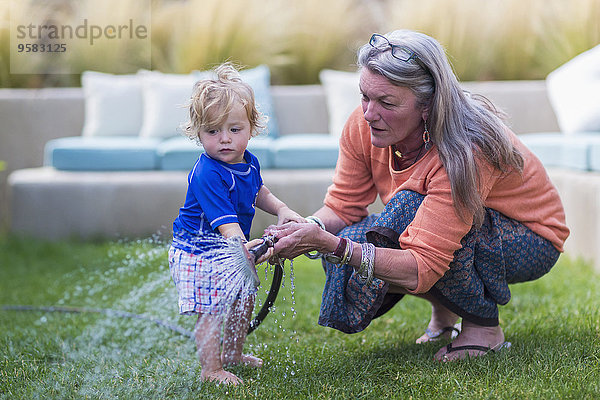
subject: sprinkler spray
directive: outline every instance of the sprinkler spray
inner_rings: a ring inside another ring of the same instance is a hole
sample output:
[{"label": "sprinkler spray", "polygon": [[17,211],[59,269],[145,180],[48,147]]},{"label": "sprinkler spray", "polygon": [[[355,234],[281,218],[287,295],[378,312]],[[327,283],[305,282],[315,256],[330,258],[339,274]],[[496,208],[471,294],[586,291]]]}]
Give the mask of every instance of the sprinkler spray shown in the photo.
[{"label": "sprinkler spray", "polygon": [[[240,238],[225,239],[219,235],[205,235],[197,238],[190,244],[206,246],[210,249],[208,253],[212,255],[212,261],[226,262],[235,274],[240,273],[243,282],[249,283],[257,287],[260,283],[254,264],[261,256],[265,254],[269,247],[273,247],[277,239],[270,235],[262,237],[263,242],[247,250],[255,259],[249,260],[243,244]],[[118,310],[80,307],[46,306],[12,305],[3,305],[0,310],[5,311],[19,311],[77,313],[102,313],[108,316],[146,320],[157,324],[189,338],[195,339],[194,333],[180,327],[144,314],[136,314]],[[272,283],[266,300],[261,309],[251,322],[248,330],[249,334],[256,329],[268,314],[277,296],[282,281],[283,271],[283,260],[275,268]]]},{"label": "sprinkler spray", "polygon": [[[222,241],[220,247],[212,250],[205,254],[205,258],[222,266],[226,267],[230,274],[241,277],[243,283],[250,284],[257,287],[261,284],[255,268],[255,263],[261,256],[265,254],[270,247],[273,247],[277,240],[273,235],[267,235],[262,237],[263,242],[247,250],[255,259],[248,259],[245,247],[239,237],[230,238],[225,241],[229,242],[224,246]],[[248,333],[250,333],[256,329],[268,314],[275,301],[279,291],[282,280],[284,267],[282,259],[275,267],[273,278],[266,300],[259,312],[250,323]]]},{"label": "sprinkler spray", "polygon": [[274,246],[276,239],[272,236],[263,236],[261,244],[255,246],[248,250],[253,259],[248,259],[244,245],[240,237],[234,237],[226,240],[227,244],[211,250],[205,253],[204,259],[212,263],[226,267],[232,275],[241,274],[245,282],[251,283],[255,287],[260,286],[260,281],[256,271],[255,264],[258,259],[267,252],[268,248]]}]

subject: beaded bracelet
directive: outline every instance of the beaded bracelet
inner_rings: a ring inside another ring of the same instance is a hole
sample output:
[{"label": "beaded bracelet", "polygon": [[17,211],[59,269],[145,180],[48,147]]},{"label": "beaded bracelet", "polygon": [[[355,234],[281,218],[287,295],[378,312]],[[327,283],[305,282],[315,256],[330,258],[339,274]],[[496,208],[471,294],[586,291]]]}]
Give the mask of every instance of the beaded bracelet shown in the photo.
[{"label": "beaded bracelet", "polygon": [[365,248],[366,244],[361,244],[361,261],[359,266],[357,267],[356,272],[357,273],[359,277],[364,276],[367,269],[366,254],[367,250]]}]

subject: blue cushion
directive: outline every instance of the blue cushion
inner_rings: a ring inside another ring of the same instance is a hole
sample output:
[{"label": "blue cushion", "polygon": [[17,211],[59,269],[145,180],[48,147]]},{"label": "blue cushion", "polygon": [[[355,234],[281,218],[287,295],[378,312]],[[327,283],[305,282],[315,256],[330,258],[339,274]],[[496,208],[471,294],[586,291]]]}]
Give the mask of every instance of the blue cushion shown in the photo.
[{"label": "blue cushion", "polygon": [[557,167],[561,166],[561,155],[564,143],[564,135],[558,132],[554,133],[539,133],[519,135],[520,140],[536,155],[545,166],[550,167]]},{"label": "blue cushion", "polygon": [[[600,132],[592,132],[586,133],[588,144],[589,142],[588,156],[589,170],[594,171],[600,171]],[[576,137],[582,135],[578,133],[569,137]]]},{"label": "blue cushion", "polygon": [[166,170],[190,170],[193,166],[197,159],[203,152],[203,147],[190,139],[182,136],[165,140],[157,146],[157,153],[159,161],[159,169]]},{"label": "blue cushion", "polygon": [[[181,136],[165,140],[157,146],[157,153],[159,160],[159,169],[166,170],[190,170],[193,166],[197,159],[204,151],[203,147],[186,137]],[[254,154],[258,159],[262,168],[269,168],[271,164],[270,161],[271,157],[270,150],[273,141],[269,138],[260,136],[250,139],[248,146],[248,150]]]},{"label": "blue cushion", "polygon": [[597,154],[600,143],[600,132],[577,132],[579,133],[564,136],[567,143],[564,148],[562,154],[562,164],[564,167],[582,170],[598,170],[600,167],[600,161]]},{"label": "blue cushion", "polygon": [[272,148],[272,164],[273,168],[288,168],[292,169],[309,168],[334,168],[338,159],[339,142],[338,138],[328,134],[295,134],[280,137],[274,141]]},{"label": "blue cushion", "polygon": [[63,170],[111,171],[116,170],[152,170],[157,168],[158,162],[155,149],[160,139],[117,136],[111,137],[71,137],[55,139],[48,142],[45,147],[44,164]]},{"label": "blue cushion", "polygon": [[600,134],[591,132],[580,133],[569,135],[556,132],[552,133],[540,133],[520,135],[520,138],[542,162],[546,166],[552,166],[578,170],[596,170],[600,169]]},{"label": "blue cushion", "polygon": [[258,158],[262,170],[263,169],[272,168],[272,148],[274,144],[277,140],[272,139],[270,136],[268,137],[262,135],[255,137],[251,138],[248,144],[248,150]]},{"label": "blue cushion", "polygon": [[589,144],[587,140],[581,138],[577,139],[574,135],[565,136],[565,143],[563,143],[561,154],[560,166],[564,168],[586,171],[590,169],[589,150]]}]

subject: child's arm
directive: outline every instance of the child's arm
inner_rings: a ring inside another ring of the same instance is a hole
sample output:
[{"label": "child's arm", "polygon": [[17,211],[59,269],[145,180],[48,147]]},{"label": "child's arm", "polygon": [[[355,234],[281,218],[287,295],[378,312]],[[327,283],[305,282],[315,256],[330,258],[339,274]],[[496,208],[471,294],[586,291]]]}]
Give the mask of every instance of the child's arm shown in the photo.
[{"label": "child's arm", "polygon": [[256,202],[256,206],[262,210],[278,217],[278,225],[291,221],[300,222],[306,222],[305,219],[291,209],[274,195],[270,191],[264,184],[259,191]]},{"label": "child's arm", "polygon": [[[245,236],[239,224],[237,223],[228,223],[221,225],[217,228],[223,237],[228,238],[236,236],[241,237],[245,241]],[[254,260],[255,264],[258,264],[263,262],[270,258],[273,254],[273,249],[269,248],[267,252],[256,260]],[[256,246],[262,243],[262,239],[255,239],[244,244],[244,245],[248,251],[254,246]],[[250,257],[249,252],[246,256]]]},{"label": "child's arm", "polygon": [[239,224],[237,223],[228,223],[221,225],[217,228],[222,236],[226,238],[230,238],[236,236],[238,236],[245,240],[245,236]]}]

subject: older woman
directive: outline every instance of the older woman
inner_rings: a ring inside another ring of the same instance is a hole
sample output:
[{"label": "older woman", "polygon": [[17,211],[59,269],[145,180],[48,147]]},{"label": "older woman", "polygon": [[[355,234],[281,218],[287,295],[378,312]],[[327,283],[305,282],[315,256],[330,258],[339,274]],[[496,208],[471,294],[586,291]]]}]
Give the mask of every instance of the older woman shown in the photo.
[{"label": "older woman", "polygon": [[[508,284],[536,279],[548,272],[557,260],[568,234],[562,204],[541,163],[503,123],[492,105],[483,98],[469,95],[462,90],[439,43],[429,36],[412,31],[400,30],[384,35],[375,34],[358,52],[360,78],[361,106],[349,118],[341,135],[339,158],[334,178],[321,209],[308,219],[316,224],[292,223],[269,229],[279,239],[274,252],[289,259],[314,250],[323,255],[326,277],[319,323],[349,333],[363,330],[372,319],[386,312],[405,294],[420,296],[432,303],[432,317],[425,333],[417,343],[451,337],[458,319],[462,317],[462,331],[452,342],[438,351],[434,358],[444,361],[485,354],[509,346],[498,323],[498,304],[506,304],[510,298]],[[379,196],[386,206],[380,215],[368,215],[367,208]]]}]

